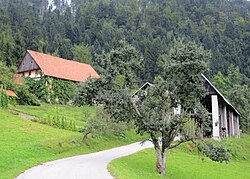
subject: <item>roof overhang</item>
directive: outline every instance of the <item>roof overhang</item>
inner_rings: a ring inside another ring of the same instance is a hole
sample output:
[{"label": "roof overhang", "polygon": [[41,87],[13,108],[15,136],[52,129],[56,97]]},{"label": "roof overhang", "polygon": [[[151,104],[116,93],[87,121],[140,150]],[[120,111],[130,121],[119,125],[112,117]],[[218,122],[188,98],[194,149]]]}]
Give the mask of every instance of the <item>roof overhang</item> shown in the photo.
[{"label": "roof overhang", "polygon": [[239,115],[240,115],[240,114],[234,106],[228,101],[216,87],[208,80],[204,74],[201,74],[201,75],[205,81],[207,81],[209,84],[216,92],[224,101],[226,104],[233,108],[235,112]]}]

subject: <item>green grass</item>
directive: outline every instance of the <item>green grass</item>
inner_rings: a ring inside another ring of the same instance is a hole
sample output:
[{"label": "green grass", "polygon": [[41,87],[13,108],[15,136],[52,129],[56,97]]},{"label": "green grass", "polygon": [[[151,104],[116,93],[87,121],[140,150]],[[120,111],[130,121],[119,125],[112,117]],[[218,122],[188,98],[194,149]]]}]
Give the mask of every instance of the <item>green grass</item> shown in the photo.
[{"label": "green grass", "polygon": [[35,106],[23,105],[11,106],[10,109],[12,109],[16,111],[31,115],[41,119],[46,119],[51,118],[55,116],[62,117],[62,116],[66,117],[67,120],[70,120],[75,121],[77,126],[83,126],[87,120],[89,118],[95,115],[96,110],[96,106],[86,106],[78,107],[67,105],[53,104],[55,105],[43,103],[42,102],[41,106]]},{"label": "green grass", "polygon": [[[42,162],[75,155],[89,153],[98,151],[134,142],[142,139],[132,131],[127,134],[125,138],[122,138],[118,136],[111,136],[96,138],[90,138],[85,142],[81,142],[82,135],[81,133],[58,129],[45,125],[33,122],[29,120],[21,118],[10,113],[5,109],[0,109],[0,179],[8,179],[13,178],[25,170]],[[32,111],[36,111],[34,114],[44,115],[35,108],[29,107],[28,110]],[[53,111],[53,109],[46,109],[43,105],[41,108],[46,111]]]},{"label": "green grass", "polygon": [[201,160],[201,156],[198,155],[196,150],[190,150],[186,147],[187,143],[177,148],[172,150],[168,152],[167,171],[167,175],[163,177],[155,171],[155,165],[156,155],[153,149],[148,149],[144,150],[132,155],[125,157],[117,159],[111,162],[108,167],[111,172],[116,178],[121,179],[156,179],[160,178],[189,179],[245,179],[250,178],[250,137],[238,139],[235,138],[231,139],[227,139],[225,142],[229,144],[236,152],[236,156],[231,160],[229,164],[224,163],[220,163],[214,162],[207,158],[203,161]]}]

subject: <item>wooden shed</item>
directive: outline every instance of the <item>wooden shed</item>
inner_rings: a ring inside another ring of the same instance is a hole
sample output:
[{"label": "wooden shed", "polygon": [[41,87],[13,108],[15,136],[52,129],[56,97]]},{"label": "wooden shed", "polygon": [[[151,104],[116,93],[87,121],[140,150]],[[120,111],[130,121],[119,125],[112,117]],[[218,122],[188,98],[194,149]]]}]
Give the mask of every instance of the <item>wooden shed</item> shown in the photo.
[{"label": "wooden shed", "polygon": [[[240,137],[240,126],[239,122],[240,114],[237,110],[220,92],[206,77],[205,75],[201,74],[201,75],[203,79],[204,83],[203,83],[206,91],[206,95],[201,101],[203,105],[207,110],[211,116],[212,128],[211,134],[207,135],[210,136],[215,139],[219,139],[229,137]],[[152,83],[146,82],[142,87],[133,94],[132,97],[135,101],[138,98],[137,93],[142,90],[145,90],[145,93],[147,88],[153,85]]]}]

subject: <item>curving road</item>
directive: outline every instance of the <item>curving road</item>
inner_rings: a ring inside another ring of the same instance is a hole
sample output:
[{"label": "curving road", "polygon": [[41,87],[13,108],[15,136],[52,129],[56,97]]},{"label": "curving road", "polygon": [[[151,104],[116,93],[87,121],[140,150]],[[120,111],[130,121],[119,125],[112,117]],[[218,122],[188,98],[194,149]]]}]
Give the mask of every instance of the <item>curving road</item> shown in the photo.
[{"label": "curving road", "polygon": [[143,149],[153,147],[151,142],[147,141],[142,146],[139,142],[124,146],[94,153],[66,158],[44,163],[40,165],[27,170],[15,179],[109,179],[113,178],[108,171],[107,168],[108,163],[112,160],[120,157],[129,155]]}]

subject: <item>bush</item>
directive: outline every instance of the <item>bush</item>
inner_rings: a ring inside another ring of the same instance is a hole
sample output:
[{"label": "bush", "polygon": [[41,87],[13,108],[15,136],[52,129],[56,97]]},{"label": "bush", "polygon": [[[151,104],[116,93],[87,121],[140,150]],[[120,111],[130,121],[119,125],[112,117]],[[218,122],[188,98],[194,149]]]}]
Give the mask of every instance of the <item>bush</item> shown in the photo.
[{"label": "bush", "polygon": [[227,164],[232,156],[230,150],[226,148],[226,146],[222,144],[219,145],[214,143],[210,141],[204,141],[204,143],[201,143],[197,146],[199,151],[204,154],[212,160],[221,163],[225,161]]},{"label": "bush", "polygon": [[99,90],[98,84],[98,80],[96,79],[89,79],[89,80],[81,84],[77,90],[77,91],[73,99],[73,104],[77,106],[88,105],[93,105],[95,103],[97,94],[98,94]]},{"label": "bush", "polygon": [[129,129],[132,128],[129,124],[124,122],[120,122],[118,123],[113,121],[110,117],[102,108],[98,108],[95,116],[90,119],[87,123],[86,126],[83,131],[84,137],[83,135],[83,140],[87,139],[88,135],[90,134],[93,136],[91,137],[95,137],[112,134],[122,136],[120,137],[125,137],[125,136],[124,132]]},{"label": "bush", "polygon": [[40,106],[40,104],[37,98],[34,94],[30,93],[27,87],[23,86],[18,86],[20,87],[17,87],[15,91],[18,97],[17,102],[18,104],[23,105],[27,105]]},{"label": "bush", "polygon": [[15,71],[13,67],[12,68],[8,67],[1,61],[0,62],[0,85],[4,85],[6,88],[7,89],[11,89],[15,86],[14,82],[13,77],[15,73]]},{"label": "bush", "polygon": [[47,76],[43,77],[39,80],[35,80],[31,78],[26,78],[24,79],[25,83],[29,88],[28,88],[31,93],[36,95],[40,100],[54,104],[58,103],[63,104],[65,104],[71,100],[72,100],[76,90],[77,86],[77,84],[71,81],[64,80],[47,77],[45,77]]},{"label": "bush", "polygon": [[7,107],[8,107],[8,97],[5,91],[6,90],[0,89],[0,107],[4,108]]}]

